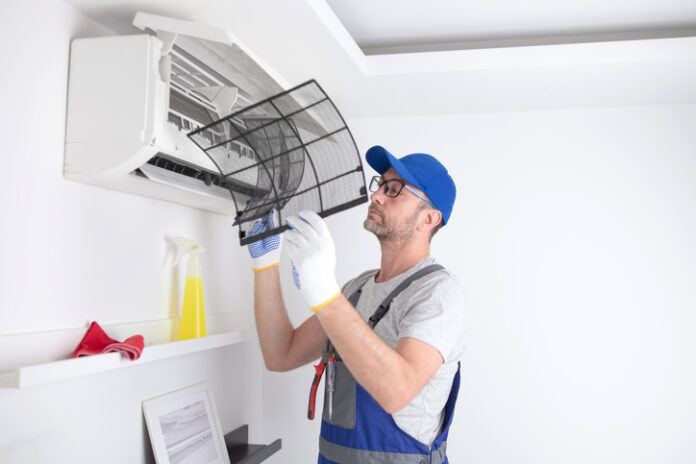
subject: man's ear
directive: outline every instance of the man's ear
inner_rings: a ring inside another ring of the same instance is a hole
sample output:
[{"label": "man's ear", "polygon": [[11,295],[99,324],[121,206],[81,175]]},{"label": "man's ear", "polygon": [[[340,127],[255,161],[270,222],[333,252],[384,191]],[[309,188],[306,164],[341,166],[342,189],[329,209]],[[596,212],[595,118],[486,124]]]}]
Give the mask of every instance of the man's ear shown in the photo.
[{"label": "man's ear", "polygon": [[442,214],[440,211],[433,208],[430,208],[422,210],[426,213],[423,217],[423,219],[418,229],[422,230],[425,228],[431,230],[439,225],[442,219]]}]

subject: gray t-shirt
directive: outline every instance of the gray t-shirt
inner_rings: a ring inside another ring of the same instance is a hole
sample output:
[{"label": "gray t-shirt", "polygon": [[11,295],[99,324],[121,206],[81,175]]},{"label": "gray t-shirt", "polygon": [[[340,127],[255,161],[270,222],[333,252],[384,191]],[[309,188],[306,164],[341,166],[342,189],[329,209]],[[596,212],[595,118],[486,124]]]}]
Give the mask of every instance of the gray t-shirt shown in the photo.
[{"label": "gray t-shirt", "polygon": [[[396,424],[404,431],[429,447],[441,430],[444,418],[444,406],[448,398],[460,358],[464,350],[464,293],[462,287],[447,269],[434,272],[413,282],[394,299],[389,311],[375,328],[376,334],[390,346],[395,349],[399,339],[406,337],[415,338],[436,348],[444,358],[444,362],[434,376],[407,406],[393,415]],[[420,269],[437,262],[429,256],[405,272],[386,282],[376,283],[374,277],[378,270],[367,271],[344,285],[343,294],[348,298],[365,280],[357,309],[363,320],[367,321],[387,295],[403,280]]]}]

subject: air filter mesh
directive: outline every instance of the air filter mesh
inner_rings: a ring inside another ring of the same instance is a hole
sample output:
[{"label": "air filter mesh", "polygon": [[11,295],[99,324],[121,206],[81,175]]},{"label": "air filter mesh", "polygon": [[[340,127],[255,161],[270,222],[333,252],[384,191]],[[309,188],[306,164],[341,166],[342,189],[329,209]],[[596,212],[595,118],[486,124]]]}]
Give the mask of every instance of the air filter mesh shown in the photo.
[{"label": "air filter mesh", "polygon": [[[240,229],[240,243],[245,245],[287,229],[286,218],[305,210],[313,210],[323,217],[339,212],[367,201],[367,195],[360,156],[350,131],[333,103],[317,83],[312,80],[239,111],[188,134],[191,139],[210,157],[226,180],[237,210],[236,222]],[[255,220],[267,214],[275,209],[275,229],[256,234],[251,232]]]}]

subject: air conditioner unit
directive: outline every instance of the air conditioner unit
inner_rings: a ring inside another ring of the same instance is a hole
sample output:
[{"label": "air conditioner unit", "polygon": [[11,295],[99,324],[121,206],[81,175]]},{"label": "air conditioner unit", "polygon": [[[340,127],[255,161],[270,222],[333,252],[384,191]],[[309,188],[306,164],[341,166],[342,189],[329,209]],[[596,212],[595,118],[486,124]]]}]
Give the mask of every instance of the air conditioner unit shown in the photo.
[{"label": "air conditioner unit", "polygon": [[[233,216],[237,211],[231,192],[253,195],[254,180],[224,178],[209,157],[187,137],[189,133],[288,88],[284,81],[227,31],[203,26],[190,22],[137,12],[133,24],[147,33],[138,35],[75,39],[71,45],[64,172],[65,178],[116,190],[149,196]],[[254,163],[253,149],[236,141],[229,153]],[[201,134],[213,143],[224,136],[211,128],[209,133]]]}]

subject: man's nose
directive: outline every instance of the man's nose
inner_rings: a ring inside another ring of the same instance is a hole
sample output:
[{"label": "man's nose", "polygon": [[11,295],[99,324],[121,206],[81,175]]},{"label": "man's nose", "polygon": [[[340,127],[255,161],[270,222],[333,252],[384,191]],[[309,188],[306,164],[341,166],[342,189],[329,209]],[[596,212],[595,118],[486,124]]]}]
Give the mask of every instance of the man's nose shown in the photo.
[{"label": "man's nose", "polygon": [[382,204],[383,204],[384,200],[386,196],[384,193],[383,188],[380,187],[377,191],[373,192],[370,196],[371,201],[375,203]]}]

